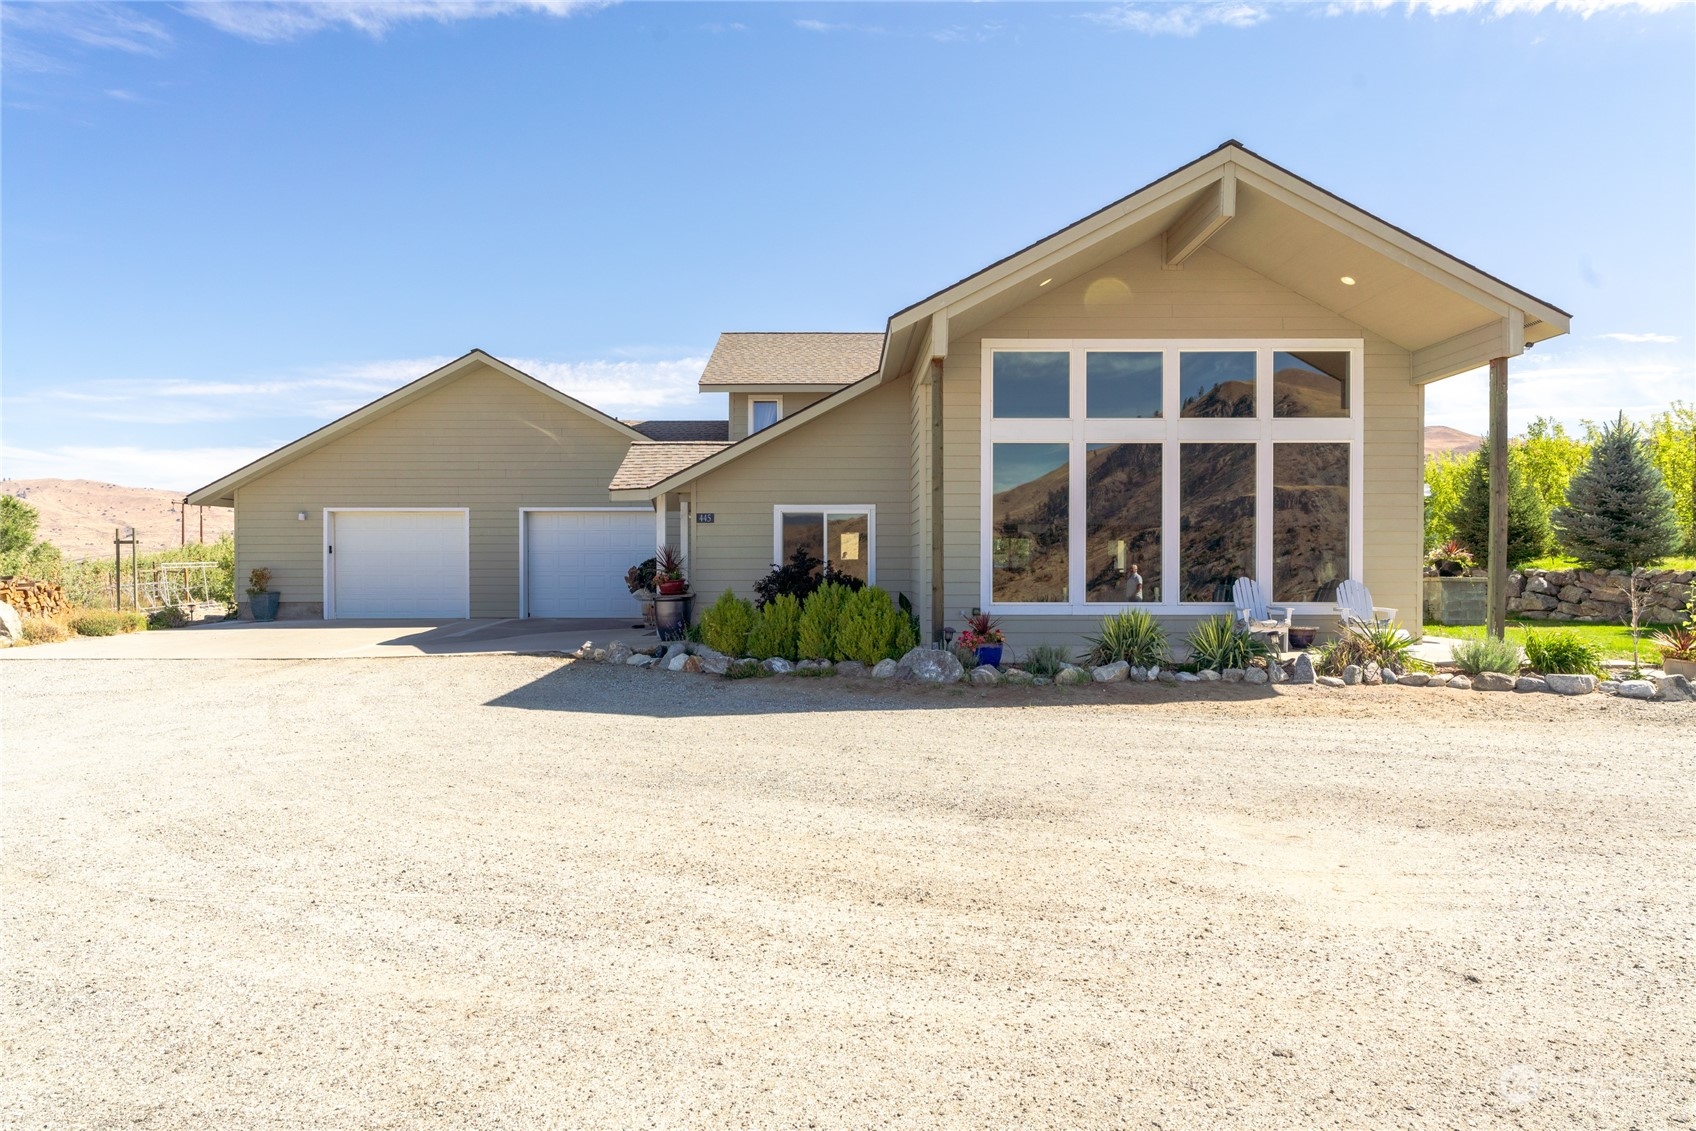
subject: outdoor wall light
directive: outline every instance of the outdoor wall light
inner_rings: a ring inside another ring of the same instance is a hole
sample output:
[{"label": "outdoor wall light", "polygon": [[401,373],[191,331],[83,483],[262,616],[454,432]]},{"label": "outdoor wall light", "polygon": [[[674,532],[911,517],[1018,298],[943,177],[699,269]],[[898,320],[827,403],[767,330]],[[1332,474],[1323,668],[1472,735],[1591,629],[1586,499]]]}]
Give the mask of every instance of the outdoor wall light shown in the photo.
[{"label": "outdoor wall light", "polygon": [[307,511],[301,511],[297,513],[297,521],[305,521],[307,518]]}]

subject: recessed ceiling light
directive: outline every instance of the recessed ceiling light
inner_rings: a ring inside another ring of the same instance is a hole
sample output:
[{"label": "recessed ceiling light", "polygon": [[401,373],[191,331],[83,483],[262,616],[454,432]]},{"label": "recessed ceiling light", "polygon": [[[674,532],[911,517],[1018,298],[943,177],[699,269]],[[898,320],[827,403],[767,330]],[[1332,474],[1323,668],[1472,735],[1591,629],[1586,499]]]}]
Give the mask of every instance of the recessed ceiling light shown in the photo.
[{"label": "recessed ceiling light", "polygon": [[1340,281],[1345,285],[1352,286],[1356,284],[1356,280],[1352,277],[1347,275],[1341,277]]},{"label": "recessed ceiling light", "polygon": [[1050,284],[1054,280],[1051,278],[1046,278],[1039,283],[1039,287],[1046,286]]}]

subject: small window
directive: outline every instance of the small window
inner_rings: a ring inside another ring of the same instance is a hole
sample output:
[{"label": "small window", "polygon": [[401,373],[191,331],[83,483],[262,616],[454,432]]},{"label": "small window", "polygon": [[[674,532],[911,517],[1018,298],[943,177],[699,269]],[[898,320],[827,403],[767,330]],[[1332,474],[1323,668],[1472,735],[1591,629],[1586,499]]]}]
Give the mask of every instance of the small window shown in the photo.
[{"label": "small window", "polygon": [[1087,415],[1091,418],[1157,418],[1162,415],[1163,371],[1163,355],[1158,352],[1092,352],[1087,353],[1086,369],[1087,383]]},{"label": "small window", "polygon": [[992,411],[995,418],[1025,418],[1064,419],[1070,415],[1070,353],[1065,351],[997,351],[993,358],[993,390]]},{"label": "small window", "polygon": [[753,434],[777,423],[781,417],[781,400],[776,398],[755,398],[750,400],[749,411],[750,416],[749,433]]},{"label": "small window", "polygon": [[777,540],[773,553],[778,564],[788,563],[801,548],[811,557],[828,564],[834,572],[853,577],[869,584],[873,582],[872,554],[873,514],[871,507],[849,507],[824,511],[778,506]]}]

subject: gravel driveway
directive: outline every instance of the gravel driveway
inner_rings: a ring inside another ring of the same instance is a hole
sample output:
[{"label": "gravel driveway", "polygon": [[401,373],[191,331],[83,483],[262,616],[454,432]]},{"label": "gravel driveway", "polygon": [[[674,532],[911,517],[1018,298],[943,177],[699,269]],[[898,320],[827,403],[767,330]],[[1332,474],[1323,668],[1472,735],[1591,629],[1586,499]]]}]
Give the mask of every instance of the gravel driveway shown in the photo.
[{"label": "gravel driveway", "polygon": [[1116,685],[1060,690],[876,689],[848,680],[717,681],[523,656],[370,660],[17,663],[5,667],[3,1123],[10,1127],[1610,1127],[1695,1127],[1690,810],[1696,707],[1413,690]]}]

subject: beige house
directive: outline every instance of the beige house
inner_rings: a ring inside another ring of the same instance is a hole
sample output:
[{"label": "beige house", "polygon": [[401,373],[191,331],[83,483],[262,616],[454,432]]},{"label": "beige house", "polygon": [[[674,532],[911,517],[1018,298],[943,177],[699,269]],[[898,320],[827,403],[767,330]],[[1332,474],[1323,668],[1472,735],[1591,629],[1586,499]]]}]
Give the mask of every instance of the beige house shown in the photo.
[{"label": "beige house", "polygon": [[755,579],[799,548],[910,600],[932,636],[978,608],[999,616],[1014,645],[1076,641],[1113,611],[1142,606],[1183,628],[1193,618],[1228,610],[1231,583],[1251,575],[1310,622],[1328,623],[1337,582],[1357,576],[1415,627],[1421,602],[1423,397],[1428,383],[1508,357],[1568,330],[1571,317],[1230,142],[1129,196],[893,315],[882,333],[723,334],[701,379],[701,391],[729,393],[727,421],[618,422],[477,351],[191,495],[189,502],[236,506],[238,571],[269,565],[289,616],[625,616],[634,611],[621,576],[661,540],[687,552],[693,589],[706,601],[728,588],[745,595]]}]

